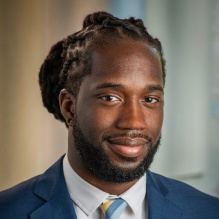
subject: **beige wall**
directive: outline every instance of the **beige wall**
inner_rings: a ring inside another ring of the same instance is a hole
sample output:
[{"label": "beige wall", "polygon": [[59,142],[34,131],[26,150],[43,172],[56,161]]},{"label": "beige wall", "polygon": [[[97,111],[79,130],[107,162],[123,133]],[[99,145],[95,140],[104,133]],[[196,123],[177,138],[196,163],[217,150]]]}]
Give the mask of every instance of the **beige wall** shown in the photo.
[{"label": "beige wall", "polygon": [[83,19],[89,12],[100,10],[107,10],[107,4],[104,0],[81,1],[63,0],[65,1],[53,0],[39,0],[35,1],[23,0],[16,1],[10,0],[0,0],[0,35],[1,39],[0,50],[0,96],[1,100],[0,111],[0,190],[7,188],[19,182],[42,172],[66,151],[67,141],[67,130],[63,124],[55,120],[42,106],[39,88],[37,82],[39,69],[52,44],[79,29]]}]

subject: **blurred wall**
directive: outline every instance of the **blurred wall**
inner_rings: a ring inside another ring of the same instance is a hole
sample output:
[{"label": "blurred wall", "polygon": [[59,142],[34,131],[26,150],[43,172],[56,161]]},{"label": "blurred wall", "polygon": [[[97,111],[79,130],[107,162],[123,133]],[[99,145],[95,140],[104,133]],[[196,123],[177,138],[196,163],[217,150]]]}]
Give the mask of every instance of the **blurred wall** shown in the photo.
[{"label": "blurred wall", "polygon": [[219,176],[218,172],[219,162],[219,94],[218,90],[219,84],[219,70],[218,61],[219,55],[218,51],[219,33],[219,2],[216,0],[153,0],[146,0],[146,24],[150,32],[159,38],[163,42],[165,56],[167,61],[167,82],[165,90],[165,116],[163,130],[163,136],[162,144],[158,153],[152,166],[152,170],[183,181],[192,185],[201,190],[219,197]]},{"label": "blurred wall", "polygon": [[42,105],[38,83],[38,74],[40,66],[48,53],[52,44],[81,28],[83,18],[89,13],[98,10],[107,10],[107,5],[106,1],[100,0],[94,0],[90,1],[82,0],[78,1],[66,0],[62,1],[56,0],[39,0],[35,1],[23,0],[16,1],[12,0],[0,0],[0,26],[1,30],[0,55],[0,97],[1,101],[0,112],[0,190],[4,189],[37,174],[41,173],[62,155],[66,152],[67,144],[67,132],[64,124],[55,120],[46,110]]}]

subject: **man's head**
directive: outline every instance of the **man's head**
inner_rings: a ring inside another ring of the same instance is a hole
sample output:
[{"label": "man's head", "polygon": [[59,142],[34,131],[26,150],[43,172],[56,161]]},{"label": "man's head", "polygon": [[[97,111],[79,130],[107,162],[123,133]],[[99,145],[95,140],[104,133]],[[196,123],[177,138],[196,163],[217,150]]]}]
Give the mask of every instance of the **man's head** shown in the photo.
[{"label": "man's head", "polygon": [[47,110],[55,116],[55,118],[63,122],[66,122],[60,111],[58,97],[60,91],[64,88],[66,88],[76,96],[78,92],[81,83],[84,77],[85,76],[91,73],[90,63],[91,57],[91,52],[97,47],[101,47],[108,43],[113,43],[119,39],[130,39],[138,41],[142,41],[153,47],[158,53],[161,61],[163,78],[163,82],[165,83],[165,62],[163,58],[162,46],[159,40],[152,37],[147,31],[143,24],[142,20],[133,18],[125,19],[119,19],[106,12],[98,12],[88,15],[84,20],[83,25],[83,29],[56,43],[51,49],[47,57],[41,67],[39,74],[39,83],[40,85],[43,103]]},{"label": "man's head", "polygon": [[[160,141],[161,130],[163,118],[163,90],[165,79],[165,71],[161,45],[159,41],[148,34],[141,20],[136,20],[132,18],[123,20],[116,18],[105,12],[99,12],[87,16],[84,21],[83,29],[53,46],[40,71],[39,78],[43,101],[49,112],[53,113],[56,118],[65,122],[69,127],[69,153],[72,159],[72,165],[82,174],[83,170],[88,170],[98,178],[113,182],[127,182],[132,181],[142,176],[151,163]],[[68,118],[72,119],[70,124]]]}]

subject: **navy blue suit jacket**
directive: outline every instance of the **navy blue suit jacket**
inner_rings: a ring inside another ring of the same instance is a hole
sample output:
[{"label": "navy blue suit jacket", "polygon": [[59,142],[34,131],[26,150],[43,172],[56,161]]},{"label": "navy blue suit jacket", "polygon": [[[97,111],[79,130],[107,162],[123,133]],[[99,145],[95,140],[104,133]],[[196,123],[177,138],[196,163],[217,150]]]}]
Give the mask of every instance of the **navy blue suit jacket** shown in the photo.
[{"label": "navy blue suit jacket", "polygon": [[[34,219],[77,219],[64,179],[62,163],[63,158],[61,158],[43,174],[35,177],[19,184],[16,186],[7,190],[0,192],[0,219],[23,219],[27,218]],[[203,193],[185,184],[175,180],[170,179],[148,171],[147,174],[147,189],[148,209],[149,219],[218,219],[219,217],[219,199],[216,198]]]}]

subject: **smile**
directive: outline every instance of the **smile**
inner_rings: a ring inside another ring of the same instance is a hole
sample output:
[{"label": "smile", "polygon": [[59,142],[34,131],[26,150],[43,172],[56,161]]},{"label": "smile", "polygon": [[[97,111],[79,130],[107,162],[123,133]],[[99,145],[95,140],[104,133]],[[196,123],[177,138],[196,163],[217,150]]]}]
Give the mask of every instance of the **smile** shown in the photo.
[{"label": "smile", "polygon": [[111,139],[108,139],[108,144],[111,149],[112,150],[117,154],[118,154],[124,157],[138,157],[145,152],[145,151],[147,147],[146,147],[148,143],[145,139],[135,138],[115,138]]}]

